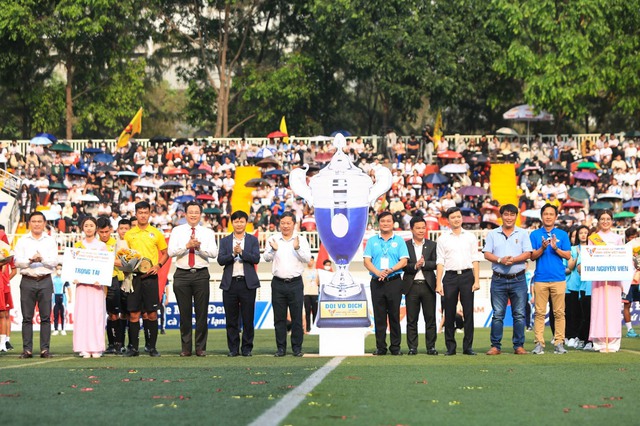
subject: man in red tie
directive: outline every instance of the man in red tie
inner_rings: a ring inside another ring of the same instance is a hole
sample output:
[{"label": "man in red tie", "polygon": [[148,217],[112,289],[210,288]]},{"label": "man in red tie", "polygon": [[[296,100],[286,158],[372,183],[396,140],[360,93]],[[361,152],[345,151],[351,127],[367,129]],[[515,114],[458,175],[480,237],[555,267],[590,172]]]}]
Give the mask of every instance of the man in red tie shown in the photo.
[{"label": "man in red tie", "polygon": [[181,341],[182,347],[180,356],[187,357],[192,355],[192,302],[196,320],[195,347],[197,356],[205,356],[208,333],[208,307],[210,292],[210,285],[209,262],[217,257],[218,251],[213,230],[199,225],[202,213],[202,206],[194,201],[186,204],[186,215],[187,223],[176,227],[172,230],[168,246],[168,256],[176,258],[176,270],[173,277],[173,287],[179,309]]}]

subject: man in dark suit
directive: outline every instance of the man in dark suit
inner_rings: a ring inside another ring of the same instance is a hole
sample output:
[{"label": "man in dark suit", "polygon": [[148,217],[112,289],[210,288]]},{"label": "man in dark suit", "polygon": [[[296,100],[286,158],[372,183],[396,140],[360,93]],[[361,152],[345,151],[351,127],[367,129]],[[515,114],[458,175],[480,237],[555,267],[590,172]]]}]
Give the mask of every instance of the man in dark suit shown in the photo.
[{"label": "man in dark suit", "polygon": [[418,323],[421,307],[423,312],[426,330],[426,346],[428,355],[437,355],[438,353],[435,348],[436,336],[436,278],[434,272],[436,268],[436,243],[425,238],[426,230],[426,223],[423,217],[415,215],[410,222],[412,234],[412,239],[406,242],[409,255],[409,260],[404,269],[404,275],[403,282],[406,301],[407,325],[407,341],[409,349],[408,355],[416,355],[418,344]]},{"label": "man in dark suit", "polygon": [[[233,357],[240,355],[252,356],[254,333],[254,320],[256,289],[260,287],[260,282],[256,272],[256,266],[260,260],[260,251],[258,238],[245,232],[248,216],[244,211],[236,211],[230,217],[233,228],[233,233],[221,239],[219,252],[217,260],[220,265],[224,267],[220,287],[223,291],[223,300],[226,316],[227,341],[229,350],[228,356]],[[240,348],[240,318],[241,314],[243,331],[242,344]]]}]

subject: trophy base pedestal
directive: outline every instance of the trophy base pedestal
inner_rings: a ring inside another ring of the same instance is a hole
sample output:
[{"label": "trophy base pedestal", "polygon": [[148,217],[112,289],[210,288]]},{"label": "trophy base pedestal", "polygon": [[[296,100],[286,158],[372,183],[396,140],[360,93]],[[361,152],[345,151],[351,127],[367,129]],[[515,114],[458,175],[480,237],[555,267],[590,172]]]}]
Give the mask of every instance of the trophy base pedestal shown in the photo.
[{"label": "trophy base pedestal", "polygon": [[318,304],[318,317],[316,321],[317,328],[340,328],[369,327],[371,324],[368,307],[368,303],[364,286],[361,286],[360,292],[347,297],[338,297],[327,294],[324,288],[321,289]]},{"label": "trophy base pedestal", "polygon": [[371,331],[367,328],[337,328],[327,329],[319,329],[319,356],[363,356],[365,353],[365,344],[364,346],[365,336]]}]

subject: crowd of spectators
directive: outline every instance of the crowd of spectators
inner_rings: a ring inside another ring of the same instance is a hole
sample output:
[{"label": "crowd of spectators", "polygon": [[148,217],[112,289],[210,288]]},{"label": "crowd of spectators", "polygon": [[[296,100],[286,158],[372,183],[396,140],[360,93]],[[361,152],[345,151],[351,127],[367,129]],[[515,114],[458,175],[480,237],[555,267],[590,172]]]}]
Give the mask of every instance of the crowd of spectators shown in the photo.
[{"label": "crowd of spectators", "polygon": [[[264,179],[256,182],[249,218],[256,229],[276,232],[280,215],[287,210],[293,210],[303,230],[314,230],[313,209],[293,194],[288,185],[288,171],[301,164],[313,165],[308,173],[315,173],[330,161],[333,149],[329,141],[284,141],[272,138],[263,147],[240,140],[221,144],[207,139],[182,139],[145,146],[134,141],[124,148],[110,148],[106,142],[96,143],[89,141],[81,152],[58,152],[45,145],[31,145],[24,154],[15,141],[0,148],[0,166],[22,179],[19,200],[22,222],[34,209],[44,209],[51,224],[61,232],[77,232],[84,216],[109,215],[115,224],[122,217],[132,217],[136,201],[146,200],[154,207],[150,223],[165,230],[184,222],[184,203],[193,199],[200,200],[205,208],[205,224],[215,231],[224,231],[232,211],[231,201],[236,167],[256,164],[262,167]],[[411,217],[417,214],[429,217],[429,228],[438,229],[442,212],[455,205],[462,207],[467,228],[489,228],[497,226],[499,204],[491,196],[490,178],[491,162],[516,162],[521,209],[533,212],[523,226],[538,226],[535,211],[548,202],[558,206],[565,225],[584,224],[591,227],[594,211],[591,207],[604,193],[614,202],[613,209],[620,210],[624,202],[640,197],[640,180],[637,171],[638,140],[619,138],[614,133],[578,144],[571,136],[545,140],[535,138],[527,143],[517,137],[493,137],[481,136],[448,142],[443,136],[438,142],[427,128],[421,136],[412,135],[403,139],[390,130],[376,147],[361,137],[349,137],[345,150],[355,164],[371,176],[377,166],[387,167],[392,171],[393,185],[386,197],[381,197],[370,211],[369,229],[377,229],[375,214],[386,209],[393,212],[396,229],[408,229]],[[589,196],[572,197],[569,190],[581,186]],[[440,179],[428,179],[441,171]]]}]

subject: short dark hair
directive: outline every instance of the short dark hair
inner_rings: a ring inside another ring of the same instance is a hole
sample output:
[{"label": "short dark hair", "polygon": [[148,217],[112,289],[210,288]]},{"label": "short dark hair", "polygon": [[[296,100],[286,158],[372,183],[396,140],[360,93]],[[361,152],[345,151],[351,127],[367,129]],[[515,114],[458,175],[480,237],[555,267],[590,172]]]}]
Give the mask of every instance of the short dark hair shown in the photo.
[{"label": "short dark hair", "polygon": [[140,201],[135,204],[135,210],[136,212],[141,209],[149,209],[151,208],[149,202],[145,201]]},{"label": "short dark hair", "polygon": [[385,217],[389,216],[393,216],[391,212],[387,210],[385,210],[378,214],[377,219],[378,222]]},{"label": "short dark hair", "polygon": [[552,204],[548,203],[547,203],[541,208],[540,213],[542,215],[546,209],[550,208],[553,209],[556,215],[558,214],[558,210],[556,206]]},{"label": "short dark hair", "polygon": [[632,236],[634,235],[638,235],[638,229],[633,226],[632,226],[625,230],[625,238],[627,239]]},{"label": "short dark hair", "polygon": [[100,229],[104,229],[112,226],[111,223],[111,222],[108,217],[104,216],[100,216],[97,221],[97,228]]},{"label": "short dark hair", "polygon": [[280,220],[285,219],[283,218],[287,217],[291,218],[294,224],[296,223],[296,218],[293,212],[289,211],[284,211],[280,217]]},{"label": "short dark hair", "polygon": [[420,223],[425,223],[426,225],[426,221],[422,215],[416,215],[412,217],[410,221],[410,228],[413,229],[415,224]]},{"label": "short dark hair", "polygon": [[36,216],[41,216],[46,223],[46,218],[44,214],[40,211],[35,211],[31,213],[28,218],[28,222],[30,222],[31,219]]},{"label": "short dark hair", "polygon": [[515,205],[511,204],[506,204],[502,206],[501,206],[499,211],[501,215],[505,213],[506,212],[517,214],[518,214],[519,210],[518,209]]},{"label": "short dark hair", "polygon": [[457,212],[461,212],[461,210],[459,207],[455,206],[454,207],[450,207],[445,213],[445,217],[448,218],[449,218],[449,216]]},{"label": "short dark hair", "polygon": [[199,209],[200,213],[202,213],[203,209],[201,204],[198,202],[194,200],[192,201],[190,201],[185,204],[185,214],[186,212],[190,206],[197,206]]},{"label": "short dark hair", "polygon": [[126,218],[119,219],[118,226],[123,225],[127,225],[131,226],[131,220]]},{"label": "short dark hair", "polygon": [[248,221],[248,215],[246,212],[239,210],[237,210],[231,214],[230,219],[232,222],[237,219],[244,219]]}]

